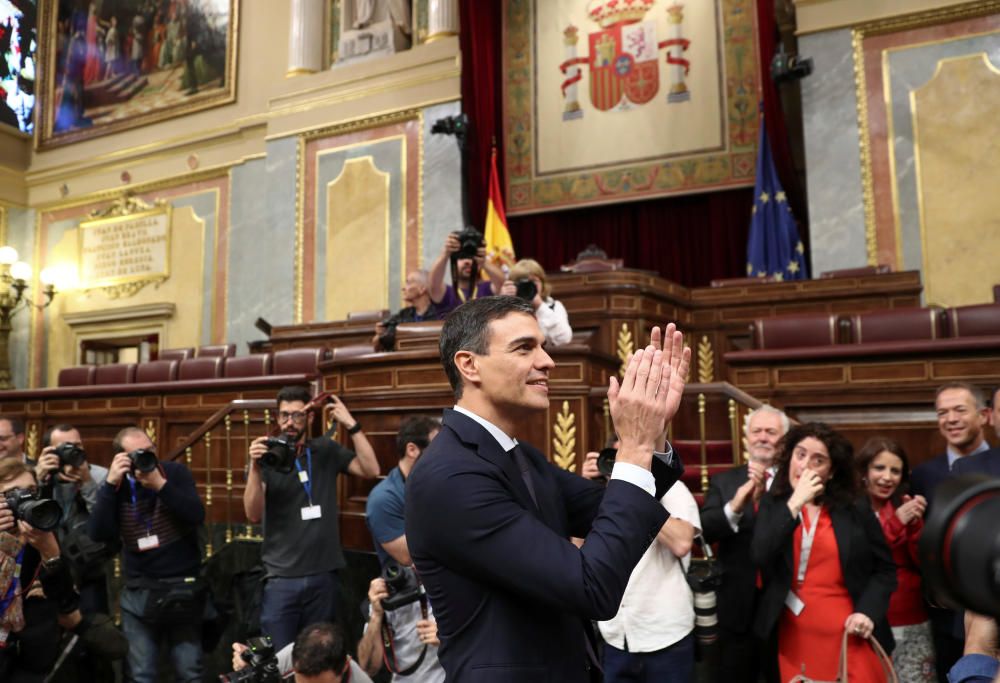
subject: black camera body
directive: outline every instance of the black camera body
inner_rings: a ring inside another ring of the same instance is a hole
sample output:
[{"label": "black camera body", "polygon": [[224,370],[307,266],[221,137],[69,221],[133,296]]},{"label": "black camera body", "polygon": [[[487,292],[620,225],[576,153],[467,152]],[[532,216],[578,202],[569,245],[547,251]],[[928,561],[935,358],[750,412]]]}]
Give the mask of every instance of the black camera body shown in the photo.
[{"label": "black camera body", "polygon": [[[682,477],[684,470],[683,464],[668,442],[666,453],[654,453],[651,462],[650,470],[654,477],[656,484],[655,496],[658,501]],[[598,456],[597,463],[598,470],[606,479],[610,479],[617,456],[617,449],[608,447],[601,450]]]},{"label": "black camera body", "polygon": [[70,442],[64,442],[55,447],[52,451],[59,457],[60,463],[60,467],[68,465],[75,468],[79,468],[86,460],[86,454],[84,450],[80,445]]},{"label": "black camera body", "polygon": [[13,514],[15,520],[23,520],[35,528],[44,531],[51,531],[57,528],[62,518],[62,510],[59,504],[53,500],[40,498],[38,493],[24,488],[15,488],[7,491],[3,494],[8,508]]},{"label": "black camera body", "polygon": [[145,448],[140,448],[128,453],[128,456],[131,460],[133,472],[137,471],[147,474],[153,471],[158,467],[159,462],[154,450]]},{"label": "black camera body", "polygon": [[260,457],[260,464],[262,468],[269,469],[282,474],[289,474],[294,468],[297,451],[297,441],[287,434],[267,438],[266,445],[268,450]]},{"label": "black camera body", "polygon": [[241,658],[250,665],[243,669],[219,676],[221,683],[276,683],[282,680],[274,647],[270,637],[262,636],[249,639],[247,649],[240,653]]},{"label": "black camera body", "polygon": [[484,236],[480,231],[470,225],[456,234],[459,243],[459,249],[453,253],[452,258],[455,261],[462,259],[473,259],[477,256],[479,249],[485,245]]},{"label": "black camera body", "polygon": [[521,278],[516,281],[516,297],[529,302],[533,301],[539,290],[537,286],[533,280],[529,278]]},{"label": "black camera body", "polygon": [[391,351],[395,349],[396,341],[396,328],[400,322],[400,318],[399,314],[395,314],[388,317],[382,321],[383,331],[378,338],[380,349],[384,351]]},{"label": "black camera body", "polygon": [[423,587],[412,568],[403,566],[391,561],[383,568],[382,577],[387,585],[389,596],[380,601],[384,610],[391,611],[420,600],[424,594]]},{"label": "black camera body", "polygon": [[773,56],[770,67],[770,74],[775,83],[780,83],[803,79],[811,74],[813,70],[813,59],[797,55],[788,55],[783,48]]}]

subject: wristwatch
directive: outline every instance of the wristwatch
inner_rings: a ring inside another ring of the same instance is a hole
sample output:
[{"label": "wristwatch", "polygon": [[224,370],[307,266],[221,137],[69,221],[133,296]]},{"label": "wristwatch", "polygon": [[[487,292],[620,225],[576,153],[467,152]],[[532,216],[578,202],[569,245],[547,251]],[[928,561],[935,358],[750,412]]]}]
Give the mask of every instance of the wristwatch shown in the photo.
[{"label": "wristwatch", "polygon": [[352,436],[356,434],[361,431],[362,431],[362,427],[357,420],[353,426],[346,430],[347,434]]}]

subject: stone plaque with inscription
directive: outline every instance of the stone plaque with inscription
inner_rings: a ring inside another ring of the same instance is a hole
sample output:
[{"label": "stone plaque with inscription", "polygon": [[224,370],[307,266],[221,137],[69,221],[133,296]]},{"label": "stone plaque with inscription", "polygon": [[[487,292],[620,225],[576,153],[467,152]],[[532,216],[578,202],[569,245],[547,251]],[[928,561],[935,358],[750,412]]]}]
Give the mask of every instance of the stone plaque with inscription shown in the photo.
[{"label": "stone plaque with inscription", "polygon": [[80,286],[85,289],[119,286],[128,283],[148,283],[165,281],[169,275],[169,244],[171,213],[168,205],[145,211],[81,222],[80,227],[79,272]]}]

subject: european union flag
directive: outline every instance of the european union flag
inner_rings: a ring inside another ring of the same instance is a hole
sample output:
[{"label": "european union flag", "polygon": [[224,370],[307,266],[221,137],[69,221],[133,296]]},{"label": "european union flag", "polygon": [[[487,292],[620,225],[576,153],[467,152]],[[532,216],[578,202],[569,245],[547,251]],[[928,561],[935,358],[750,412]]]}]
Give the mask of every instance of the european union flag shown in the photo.
[{"label": "european union flag", "polygon": [[755,196],[747,249],[747,275],[761,277],[772,276],[778,281],[808,278],[804,247],[800,239],[794,218],[774,166],[763,120],[761,118],[755,188]]}]

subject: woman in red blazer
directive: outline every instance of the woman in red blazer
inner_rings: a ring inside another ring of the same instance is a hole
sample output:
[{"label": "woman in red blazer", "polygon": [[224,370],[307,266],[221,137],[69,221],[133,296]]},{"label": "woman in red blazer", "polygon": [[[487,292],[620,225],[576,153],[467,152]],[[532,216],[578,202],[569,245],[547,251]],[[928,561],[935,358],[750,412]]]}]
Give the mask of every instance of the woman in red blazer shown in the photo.
[{"label": "woman in red blazer", "polygon": [[927,504],[925,497],[907,495],[910,469],[905,451],[892,439],[876,437],[869,440],[857,454],[856,465],[873,510],[878,517],[897,568],[896,573],[898,586],[890,599],[888,618],[896,645],[892,655],[894,666],[902,683],[929,683],[936,680],[932,634],[922,594],[917,547],[923,527],[923,519]]}]

